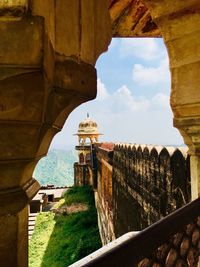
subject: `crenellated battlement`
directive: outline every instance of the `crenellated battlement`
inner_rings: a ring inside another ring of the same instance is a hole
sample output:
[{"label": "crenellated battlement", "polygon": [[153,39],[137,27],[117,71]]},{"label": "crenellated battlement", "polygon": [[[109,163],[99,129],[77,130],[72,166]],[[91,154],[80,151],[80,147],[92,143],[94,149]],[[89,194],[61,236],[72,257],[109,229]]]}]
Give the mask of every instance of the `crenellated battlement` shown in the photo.
[{"label": "crenellated battlement", "polygon": [[138,231],[143,229],[169,214],[173,211],[191,201],[190,164],[190,158],[185,147],[160,146],[131,144],[121,143],[117,144],[109,143],[103,143],[95,146],[94,152],[97,159],[96,174],[96,204],[99,215],[99,226],[103,243],[105,244],[127,232],[132,231]]}]

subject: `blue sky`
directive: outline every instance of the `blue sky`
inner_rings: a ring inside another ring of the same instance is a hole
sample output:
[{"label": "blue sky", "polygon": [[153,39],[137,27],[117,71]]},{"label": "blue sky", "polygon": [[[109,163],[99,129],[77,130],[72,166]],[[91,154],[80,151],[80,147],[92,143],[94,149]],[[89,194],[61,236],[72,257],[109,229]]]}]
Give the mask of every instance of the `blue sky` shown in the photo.
[{"label": "blue sky", "polygon": [[173,128],[172,113],[169,105],[170,83],[170,78],[167,53],[162,39],[157,39],[149,38],[143,39],[125,38],[123,39],[113,39],[107,52],[101,55],[97,62],[96,66],[98,75],[98,88],[97,99],[83,104],[77,108],[71,113],[66,122],[62,131],[56,135],[52,143],[51,148],[58,148],[67,149],[77,144],[77,137],[72,135],[77,132],[79,122],[85,119],[88,111],[91,118],[95,120],[99,126],[100,132],[104,134],[99,141],[137,143],[141,144],[178,145],[184,144],[182,138],[177,130]]}]

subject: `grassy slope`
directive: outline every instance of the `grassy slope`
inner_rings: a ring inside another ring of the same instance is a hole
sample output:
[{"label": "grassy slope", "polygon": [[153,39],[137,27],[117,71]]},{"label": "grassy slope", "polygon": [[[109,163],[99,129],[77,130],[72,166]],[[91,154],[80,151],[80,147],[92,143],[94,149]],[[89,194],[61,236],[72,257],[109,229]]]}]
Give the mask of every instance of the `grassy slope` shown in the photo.
[{"label": "grassy slope", "polygon": [[71,188],[65,196],[64,204],[81,203],[87,203],[90,208],[86,211],[80,212],[63,216],[56,217],[53,213],[49,212],[39,214],[37,218],[36,227],[32,238],[30,242],[29,253],[29,267],[65,267],[87,255],[101,247],[97,223],[97,218],[92,191],[90,187]]}]

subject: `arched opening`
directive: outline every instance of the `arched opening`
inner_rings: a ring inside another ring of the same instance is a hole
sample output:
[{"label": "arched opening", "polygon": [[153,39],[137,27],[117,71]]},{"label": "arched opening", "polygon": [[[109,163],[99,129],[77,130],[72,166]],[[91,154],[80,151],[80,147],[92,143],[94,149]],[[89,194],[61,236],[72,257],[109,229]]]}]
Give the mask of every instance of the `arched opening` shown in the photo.
[{"label": "arched opening", "polygon": [[[99,141],[121,142],[142,144],[144,143],[161,145],[178,145],[182,144],[182,140],[177,132],[172,126],[172,116],[169,104],[170,83],[167,56],[165,48],[162,40],[154,39],[113,39],[108,52],[100,58],[97,63],[98,79],[98,86],[97,99],[80,106],[71,113],[63,129],[52,142],[52,147],[57,148],[70,147],[72,149],[79,144],[78,137],[72,137],[77,132],[78,124],[85,118],[88,111],[92,119],[96,121],[101,131],[104,135],[100,137]],[[148,218],[145,213],[146,206],[145,202],[139,203],[142,205],[134,204],[128,199],[124,191],[119,189],[119,184],[115,183],[115,189],[111,189],[102,178],[101,183],[102,196],[109,204],[109,208],[114,204],[109,200],[113,193],[118,195],[118,212],[114,215],[118,216],[124,213],[125,202],[128,208],[133,212],[127,213],[122,224],[115,224],[118,233],[123,234],[125,225],[127,231],[137,227],[142,224],[142,227],[146,227],[152,218]],[[148,190],[148,185],[144,180],[149,168],[139,168],[147,162],[143,160],[143,149],[140,145],[136,151],[136,170],[134,170],[137,175],[138,183],[138,195],[142,190],[143,182]],[[132,182],[131,177],[128,172],[129,165],[132,164],[127,157],[127,150],[123,147],[124,151],[121,163],[121,171],[126,179],[127,184]],[[87,153],[84,161],[84,153],[79,153],[79,163],[87,163],[91,161],[90,154]],[[142,223],[136,217],[131,224],[125,223],[131,220],[133,215],[137,213],[139,219],[139,211],[143,212]],[[102,164],[101,167],[105,175],[108,175],[112,181],[108,167]],[[80,144],[83,148],[85,144],[90,143],[90,139],[82,138]],[[78,178],[88,176],[79,170],[78,174]],[[79,180],[80,184],[87,180]],[[127,166],[126,171],[122,166]],[[84,127],[90,127],[86,123]],[[153,216],[153,210],[149,217]]]},{"label": "arched opening", "polygon": [[182,145],[183,141],[177,129],[173,127],[172,113],[169,102],[170,94],[170,78],[168,58],[165,46],[162,39],[146,38],[147,39],[136,38],[138,39],[130,38],[122,39],[114,37],[108,51],[99,58],[96,65],[98,77],[97,86],[97,98],[76,108],[70,115],[63,130],[60,134],[58,139],[53,141],[53,145],[60,145],[61,141],[65,139],[68,145],[76,146],[78,140],[71,138],[77,128],[78,123],[86,117],[88,111],[91,117],[96,121],[100,128],[100,130],[104,135],[99,137],[99,141],[124,142],[130,143],[145,144]]},{"label": "arched opening", "polygon": [[[0,7],[0,20],[6,20],[6,27],[1,27],[4,53],[1,54],[2,80],[1,87],[3,94],[0,105],[2,125],[1,131],[2,137],[2,170],[1,196],[6,195],[1,213],[5,222],[12,223],[14,231],[7,231],[12,240],[16,240],[14,250],[5,237],[9,248],[13,249],[14,258],[26,265],[26,256],[21,258],[21,247],[27,248],[26,236],[22,239],[23,243],[19,246],[18,242],[22,236],[26,234],[27,203],[37,190],[38,185],[35,180],[31,178],[32,171],[38,159],[45,155],[51,139],[60,128],[70,111],[79,104],[95,97],[95,71],[93,66],[99,54],[106,49],[110,36],[109,30],[108,1],[90,1],[90,8],[82,1],[76,1],[76,8],[72,5],[67,6],[65,1],[60,1],[61,5],[51,1],[52,6],[40,1],[2,1]],[[198,197],[199,185],[199,107],[199,69],[198,32],[193,26],[199,25],[199,10],[197,2],[185,5],[180,0],[175,3],[166,1],[156,10],[158,2],[146,1],[156,21],[163,31],[170,56],[173,80],[171,104],[175,118],[174,123],[184,137],[185,142],[189,145],[192,156],[194,191],[193,198]],[[100,78],[98,82],[100,97],[108,102],[107,109],[103,110],[96,105],[98,119],[103,114],[109,114],[110,120],[106,119],[108,128],[115,128],[115,133],[126,135],[123,118],[128,119],[130,129],[133,123],[135,127],[131,134],[134,142],[141,143],[141,133],[148,133],[147,138],[156,136],[148,130],[155,128],[148,120],[144,110],[153,115],[154,120],[161,126],[159,129],[169,136],[164,130],[166,125],[156,116],[162,112],[155,107],[166,103],[166,99],[162,92],[155,95],[134,94],[127,84],[123,84],[113,92],[108,90],[108,83]],[[130,32],[135,36],[150,33],[159,37],[160,31],[152,20],[146,6],[141,3],[139,17],[134,8],[133,1],[122,2],[120,6],[121,10],[114,18],[111,11],[113,35],[119,33],[121,28],[120,21],[127,22],[126,14],[132,14],[137,23],[125,31],[128,37]],[[165,62],[156,67],[137,62],[132,69],[132,79],[138,83],[145,84],[149,73],[151,78],[156,72],[161,73]],[[63,32],[63,25],[70,25],[68,18],[72,18],[75,40],[72,44],[68,41],[71,36],[71,28],[66,28]],[[122,146],[123,154],[122,164],[130,164],[127,158],[127,148]],[[163,75],[157,76],[148,80],[147,88],[153,82],[154,87]],[[136,121],[139,117],[137,111],[142,115],[142,128],[138,127]],[[3,263],[9,261],[8,265],[12,264],[5,249]],[[156,143],[160,143],[163,135],[157,130]],[[23,40],[29,41],[30,49],[24,49],[19,44],[27,44]],[[110,0],[110,10],[114,5],[120,1]],[[130,168],[122,172],[130,178]],[[13,25],[9,22],[23,18],[23,20]],[[16,192],[20,200],[13,205]],[[21,25],[20,36],[14,28]],[[146,170],[142,168],[141,173],[141,181]],[[141,21],[146,23],[137,31]],[[105,169],[105,173],[109,172],[108,165]],[[114,75],[116,80],[121,75]],[[4,106],[4,99],[9,99]],[[100,6],[102,11],[97,15]],[[123,201],[126,195],[121,194]],[[28,3],[32,4],[28,11]],[[131,58],[129,50],[127,58]],[[195,81],[190,87],[193,77]],[[11,56],[14,49],[15,57]],[[138,49],[133,48],[130,53]],[[77,74],[81,78],[76,80]],[[191,87],[191,94],[187,92]],[[0,243],[4,243],[4,236]],[[12,49],[9,44],[14,44]],[[90,84],[92,93],[89,92]],[[23,54],[28,51],[29,55]],[[112,127],[113,123],[118,126]],[[33,49],[35,53],[30,53]],[[184,34],[188,37],[183,38]],[[17,42],[13,41],[16,37]]]}]

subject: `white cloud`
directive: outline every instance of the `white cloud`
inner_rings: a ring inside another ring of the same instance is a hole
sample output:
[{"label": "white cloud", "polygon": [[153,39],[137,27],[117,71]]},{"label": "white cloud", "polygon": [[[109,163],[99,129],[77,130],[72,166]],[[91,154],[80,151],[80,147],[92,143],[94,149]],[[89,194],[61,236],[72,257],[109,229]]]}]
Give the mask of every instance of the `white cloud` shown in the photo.
[{"label": "white cloud", "polygon": [[141,59],[149,61],[154,60],[161,58],[166,55],[166,52],[156,39],[150,38],[124,38],[125,39],[121,39],[120,48],[120,55],[123,57],[128,57],[132,56]]},{"label": "white cloud", "polygon": [[[63,130],[54,141],[53,147],[62,147],[73,144],[77,144],[77,138],[72,135],[77,132],[78,124],[85,118],[88,111],[92,119],[96,121],[99,126],[99,131],[105,134],[101,137],[100,141],[127,142],[153,144],[179,144],[183,142],[177,130],[172,125],[172,114],[169,103],[168,89],[170,80],[169,76],[168,63],[166,52],[157,40],[153,39],[124,39],[120,40],[116,40],[111,44],[110,49],[114,48],[113,52],[120,51],[116,55],[119,59],[120,66],[120,57],[133,57],[140,59],[138,64],[134,64],[132,73],[129,77],[129,82],[124,82],[125,85],[117,87],[115,91],[111,91],[99,78],[97,84],[98,90],[96,99],[80,106],[71,113],[65,125]],[[138,91],[136,95],[126,84],[131,84],[132,80],[134,81],[134,88],[140,88],[145,87],[145,90]],[[125,65],[123,65],[121,76],[127,70]],[[117,66],[112,64],[111,59],[109,67],[117,68]],[[146,95],[147,89],[152,92]],[[138,92],[142,92],[140,96],[138,96]],[[149,63],[146,66],[145,61]],[[103,75],[109,75],[108,73]]]},{"label": "white cloud", "polygon": [[152,108],[162,108],[164,109],[169,108],[169,96],[161,92],[155,94],[152,98],[148,98],[144,96],[135,96],[131,90],[125,85],[119,88],[111,94],[109,94],[107,89],[104,83],[99,79],[98,80],[98,88],[97,99],[95,100],[96,104],[95,105],[97,110],[99,104],[106,106],[111,112],[115,112],[128,111],[136,113],[139,112],[145,112]]},{"label": "white cloud", "polygon": [[99,91],[97,99],[82,105],[73,111],[69,117],[63,131],[59,134],[58,138],[54,140],[53,147],[63,147],[72,144],[74,147],[77,143],[77,138],[72,135],[77,132],[78,125],[80,121],[86,118],[87,111],[90,113],[90,117],[96,121],[99,127],[100,132],[104,134],[100,139],[100,141],[124,142],[152,144],[178,144],[183,143],[179,133],[172,125],[172,113],[169,104],[169,96],[163,93],[159,92],[152,97],[148,97],[142,96],[136,97],[130,89],[125,85],[113,92],[108,93],[108,90],[103,82],[99,78],[98,83],[98,87]]},{"label": "white cloud", "polygon": [[134,82],[135,82],[141,86],[147,86],[158,85],[162,86],[170,81],[170,77],[168,59],[166,58],[159,62],[159,65],[156,67],[147,67],[141,64],[135,64],[133,67],[132,77]]},{"label": "white cloud", "polygon": [[109,94],[104,84],[104,82],[103,84],[99,78],[97,80],[97,99],[100,100],[105,100],[109,95]]},{"label": "white cloud", "polygon": [[169,100],[169,96],[161,92],[156,93],[153,97],[137,96],[125,85],[122,86],[115,91],[109,94],[108,90],[103,82],[98,78],[98,91],[96,100],[93,101],[88,104],[90,110],[94,110],[90,113],[100,114],[104,114],[101,116],[108,116],[105,114],[114,115],[121,114],[125,112],[131,114],[135,114],[139,116],[141,115],[141,113],[145,114],[152,110],[165,111],[166,109],[170,110]]},{"label": "white cloud", "polygon": [[118,110],[129,110],[133,112],[137,112],[139,111],[143,112],[147,110],[148,109],[150,104],[148,99],[147,99],[143,97],[135,97],[130,90],[126,85],[124,85],[115,92],[112,97],[112,102],[113,100],[116,104],[117,103]]},{"label": "white cloud", "polygon": [[152,103],[153,105],[161,108],[168,109],[170,108],[169,100],[169,96],[162,93],[157,93],[152,99]]}]

